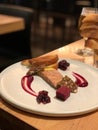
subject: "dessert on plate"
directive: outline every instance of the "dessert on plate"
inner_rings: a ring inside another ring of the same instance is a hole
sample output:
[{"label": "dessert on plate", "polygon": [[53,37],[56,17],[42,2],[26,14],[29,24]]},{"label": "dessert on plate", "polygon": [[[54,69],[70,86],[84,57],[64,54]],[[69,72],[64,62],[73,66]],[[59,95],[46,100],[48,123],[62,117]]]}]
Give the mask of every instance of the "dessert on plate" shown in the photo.
[{"label": "dessert on plate", "polygon": [[[29,71],[27,72],[27,75],[37,75],[44,79],[49,85],[52,86],[53,88],[56,89],[56,96],[57,98],[61,98],[61,100],[64,100],[68,98],[70,94],[68,93],[73,92],[73,93],[76,93],[78,88],[74,81],[69,77],[67,75],[63,76],[58,69],[59,69],[59,67],[63,67],[62,70],[64,70],[64,67],[66,68],[66,65],[69,66],[69,63],[66,62],[64,62],[64,60],[62,60],[62,63],[61,63],[61,61],[58,61],[59,60],[58,55],[46,55],[46,56],[41,56],[42,57],[32,58],[32,59],[26,59],[26,60],[24,60],[21,62],[23,66],[24,65],[27,66],[29,68]],[[58,66],[59,63],[61,64],[61,66],[59,65],[59,67]],[[62,63],[66,64],[66,65],[63,65]],[[64,86],[65,86],[65,89]],[[66,87],[68,87],[66,88]],[[65,94],[64,94],[65,93]]]}]

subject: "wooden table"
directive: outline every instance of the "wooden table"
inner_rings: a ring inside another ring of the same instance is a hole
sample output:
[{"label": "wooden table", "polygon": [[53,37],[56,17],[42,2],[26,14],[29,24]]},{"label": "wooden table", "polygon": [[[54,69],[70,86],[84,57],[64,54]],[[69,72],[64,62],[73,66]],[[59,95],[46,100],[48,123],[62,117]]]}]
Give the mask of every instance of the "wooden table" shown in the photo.
[{"label": "wooden table", "polygon": [[10,16],[8,15],[0,14],[0,35],[8,33],[17,31],[22,30],[25,28],[24,21],[24,19],[19,17]]},{"label": "wooden table", "polygon": [[[39,130],[97,130],[98,128],[98,111],[95,111],[91,113],[83,115],[72,117],[46,117],[29,113],[22,111],[16,108],[15,108],[7,103],[2,99],[0,99],[0,107],[4,110],[25,122],[31,126],[32,126]],[[80,40],[73,43],[48,53],[49,54],[53,54],[57,53],[60,58],[63,57],[71,58],[77,60],[79,60],[85,62],[87,61],[82,57],[75,54],[74,55],[74,51],[79,48],[83,48],[83,40]],[[92,58],[92,56],[89,61],[91,62],[89,62],[91,65]],[[91,98],[93,98],[92,96]]]}]

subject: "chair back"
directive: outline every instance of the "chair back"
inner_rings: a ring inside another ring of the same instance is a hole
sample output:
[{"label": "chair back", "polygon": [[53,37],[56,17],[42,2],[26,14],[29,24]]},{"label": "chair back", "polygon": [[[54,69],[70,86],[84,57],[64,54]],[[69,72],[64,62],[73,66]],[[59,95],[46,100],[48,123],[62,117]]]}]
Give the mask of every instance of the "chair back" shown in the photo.
[{"label": "chair back", "polygon": [[16,5],[6,4],[0,4],[0,13],[9,15],[21,17],[25,19],[25,24],[26,28],[29,24],[29,27],[31,23],[33,18],[34,10],[30,8],[20,6]]}]

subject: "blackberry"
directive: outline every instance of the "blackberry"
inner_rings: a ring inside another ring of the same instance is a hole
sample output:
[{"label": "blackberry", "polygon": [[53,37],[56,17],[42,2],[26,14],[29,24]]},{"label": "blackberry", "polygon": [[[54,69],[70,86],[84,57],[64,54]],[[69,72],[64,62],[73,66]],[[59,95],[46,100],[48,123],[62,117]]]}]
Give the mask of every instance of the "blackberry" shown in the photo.
[{"label": "blackberry", "polygon": [[68,66],[69,68],[70,64],[71,63],[69,63],[65,60],[61,60],[58,64],[58,68],[60,68],[62,70],[66,70]]},{"label": "blackberry", "polygon": [[44,90],[40,91],[38,95],[36,100],[37,100],[38,103],[43,103],[44,104],[52,102],[51,101],[49,95],[48,97],[48,92]]}]

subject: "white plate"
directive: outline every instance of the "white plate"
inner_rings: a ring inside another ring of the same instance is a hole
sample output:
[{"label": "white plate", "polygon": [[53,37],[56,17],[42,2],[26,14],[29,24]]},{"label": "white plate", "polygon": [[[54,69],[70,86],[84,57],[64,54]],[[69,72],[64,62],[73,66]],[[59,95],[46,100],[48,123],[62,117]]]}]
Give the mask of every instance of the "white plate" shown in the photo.
[{"label": "white plate", "polygon": [[22,66],[20,62],[12,65],[4,70],[0,75],[0,94],[7,102],[20,109],[25,111],[41,115],[50,116],[58,116],[56,117],[65,116],[70,116],[79,115],[91,112],[97,109],[98,109],[98,73],[97,69],[85,64],[78,61],[71,60],[67,60],[70,62],[70,68],[66,71],[59,71],[64,75],[68,74],[67,75],[74,80],[76,79],[72,76],[72,72],[75,72],[80,74],[84,77],[86,78],[89,83],[88,87],[80,88],[79,86],[78,91],[76,94],[71,93],[70,97],[65,101],[60,101],[55,98],[56,91],[50,86],[42,79],[39,77],[38,76],[34,77],[34,81],[32,83],[32,88],[37,92],[41,90],[47,90],[49,93],[50,98],[51,96],[51,103],[45,104],[38,104],[36,101],[36,97],[33,96],[29,94],[24,91],[21,85],[21,78],[25,75],[28,70],[25,66]]}]

